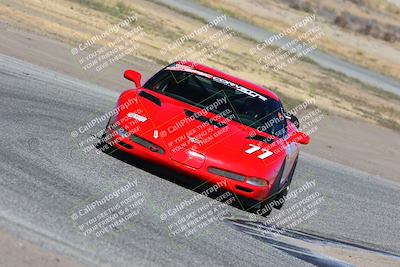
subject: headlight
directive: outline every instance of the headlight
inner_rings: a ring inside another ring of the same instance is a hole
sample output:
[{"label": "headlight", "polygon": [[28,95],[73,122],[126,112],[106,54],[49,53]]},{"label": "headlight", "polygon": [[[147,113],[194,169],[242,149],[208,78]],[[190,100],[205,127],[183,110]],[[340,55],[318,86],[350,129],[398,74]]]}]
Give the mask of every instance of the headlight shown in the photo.
[{"label": "headlight", "polygon": [[259,178],[253,177],[249,177],[248,179],[247,177],[246,183],[256,186],[268,186],[269,184],[270,183],[266,180]]},{"label": "headlight", "polygon": [[114,125],[112,126],[114,127],[112,127],[115,132],[119,135],[124,138],[127,138],[129,136],[129,132],[123,128],[116,124]]}]

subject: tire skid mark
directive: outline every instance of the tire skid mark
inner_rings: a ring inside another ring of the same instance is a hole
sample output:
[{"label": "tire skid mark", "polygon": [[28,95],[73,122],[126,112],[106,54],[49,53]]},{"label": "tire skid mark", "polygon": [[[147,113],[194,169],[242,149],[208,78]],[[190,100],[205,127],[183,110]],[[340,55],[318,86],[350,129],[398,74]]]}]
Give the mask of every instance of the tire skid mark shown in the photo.
[{"label": "tire skid mark", "polygon": [[359,254],[363,257],[367,256],[368,260],[378,261],[382,258],[388,263],[396,266],[400,266],[400,255],[382,250],[331,238],[294,230],[288,229],[280,229],[276,226],[277,231],[284,230],[279,234],[273,233],[268,230],[271,225],[266,224],[260,221],[253,221],[241,219],[230,218],[226,218],[225,222],[235,229],[249,235],[274,247],[292,256],[300,259],[317,266],[326,266],[339,267],[352,266],[354,265],[337,258],[329,253],[325,253],[331,249],[342,251],[352,254]]}]

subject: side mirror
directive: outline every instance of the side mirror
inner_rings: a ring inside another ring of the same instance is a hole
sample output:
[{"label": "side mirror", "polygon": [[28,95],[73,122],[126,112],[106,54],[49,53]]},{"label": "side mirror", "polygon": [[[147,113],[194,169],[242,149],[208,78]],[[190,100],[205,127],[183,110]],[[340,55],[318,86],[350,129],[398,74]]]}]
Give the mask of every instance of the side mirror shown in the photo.
[{"label": "side mirror", "polygon": [[141,87],[141,74],[138,72],[131,70],[130,71],[129,69],[124,72],[124,77],[129,80],[135,83],[137,89]]},{"label": "side mirror", "polygon": [[300,124],[298,118],[294,115],[290,114],[286,114],[285,117],[293,123],[296,127],[298,129],[300,128]]},{"label": "side mirror", "polygon": [[300,144],[304,144],[305,145],[309,143],[310,139],[310,137],[304,133],[300,132],[295,132],[288,138],[287,142],[290,143],[296,142]]}]

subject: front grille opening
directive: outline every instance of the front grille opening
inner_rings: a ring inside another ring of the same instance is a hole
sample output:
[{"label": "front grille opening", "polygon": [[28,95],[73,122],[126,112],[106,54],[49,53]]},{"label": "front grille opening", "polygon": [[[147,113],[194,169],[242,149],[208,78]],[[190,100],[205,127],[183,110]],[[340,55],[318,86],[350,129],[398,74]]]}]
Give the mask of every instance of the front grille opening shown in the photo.
[{"label": "front grille opening", "polygon": [[245,176],[241,175],[228,171],[227,171],[213,167],[209,167],[208,170],[208,172],[221,176],[234,180],[242,182],[245,180]]},{"label": "front grille opening", "polygon": [[119,141],[118,144],[128,149],[131,149],[134,148],[130,145],[122,141]]},{"label": "front grille opening", "polygon": [[162,154],[166,153],[165,152],[164,149],[163,149],[159,146],[144,139],[138,136],[131,134],[131,136],[130,138],[132,142],[137,143],[137,144],[150,150],[155,153]]},{"label": "front grille opening", "polygon": [[243,187],[238,185],[235,185],[235,188],[242,191],[250,193],[254,191],[253,190],[248,188]]}]

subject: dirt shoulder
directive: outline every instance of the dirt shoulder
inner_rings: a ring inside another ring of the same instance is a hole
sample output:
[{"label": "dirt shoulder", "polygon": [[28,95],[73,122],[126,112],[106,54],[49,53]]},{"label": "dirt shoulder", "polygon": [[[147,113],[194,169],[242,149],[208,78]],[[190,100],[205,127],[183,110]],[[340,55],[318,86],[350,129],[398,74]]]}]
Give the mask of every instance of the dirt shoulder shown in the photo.
[{"label": "dirt shoulder", "polygon": [[77,262],[64,256],[58,255],[45,249],[44,249],[37,245],[29,242],[22,239],[18,239],[9,233],[3,230],[0,230],[0,266],[15,267],[29,266],[36,267],[48,266],[57,267],[74,267],[85,266]]},{"label": "dirt shoulder", "polygon": [[[311,14],[316,14],[316,22],[322,29],[324,34],[319,43],[319,47],[344,59],[380,73],[400,79],[400,24],[398,19],[400,12],[400,8],[385,1],[370,1],[366,0],[354,1],[326,0],[322,1],[318,0],[286,0],[282,1],[272,0],[261,1],[257,0],[244,1],[236,0],[196,0],[202,4],[229,14],[240,19],[277,33],[281,32],[295,24]],[[297,37],[302,31],[290,33],[293,38]]]},{"label": "dirt shoulder", "polygon": [[400,156],[400,134],[391,130],[377,125],[373,125],[356,119],[350,119],[338,116],[327,116],[325,119],[321,120],[316,133],[311,136],[311,141],[309,145],[302,148],[302,150],[311,154],[376,175],[395,181],[400,182],[398,160]]},{"label": "dirt shoulder", "polygon": [[[309,153],[331,160],[399,182],[400,181],[398,164],[395,159],[400,158],[400,133],[364,121],[356,118],[350,119],[335,115],[327,115],[321,123],[317,132],[313,134],[311,144],[303,149]],[[127,57],[96,75],[90,72],[83,71],[81,66],[71,55],[72,45],[50,36],[46,37],[38,33],[30,32],[23,28],[0,22],[0,53],[10,56],[89,82],[120,92],[125,89],[131,87],[131,83],[122,78],[123,71],[128,68],[139,70],[146,78],[162,66],[145,58],[131,56]],[[81,265],[67,258],[48,251],[34,244],[17,239],[10,234],[0,230],[0,266],[79,266]]]},{"label": "dirt shoulder", "polygon": [[[396,181],[400,181],[398,174],[399,168],[396,160],[400,157],[400,134],[392,130],[357,119],[351,119],[341,116],[325,114],[323,119],[319,122],[317,131],[311,135],[311,144],[303,147],[305,152],[377,175]],[[162,66],[136,57],[130,56],[125,60],[111,66],[101,75],[94,76],[82,71],[78,62],[71,60],[71,46],[67,44],[8,26],[9,27],[0,27],[0,35],[3,39],[0,43],[0,52],[61,73],[67,74],[85,81],[93,83],[112,90],[120,92],[132,86],[130,82],[125,80],[122,76],[124,69],[132,68],[140,71],[146,79]]]},{"label": "dirt shoulder", "polygon": [[[400,131],[400,97],[366,85],[345,75],[323,68],[305,59],[296,59],[292,56],[283,60],[289,63],[280,70],[263,69],[265,61],[258,62],[262,56],[274,54],[277,48],[268,46],[259,53],[253,54],[249,52],[258,44],[234,32],[222,33],[220,28],[212,27],[193,35],[206,24],[194,16],[159,4],[153,1],[135,0],[111,0],[107,1],[91,0],[56,0],[48,2],[45,6],[38,0],[4,0],[0,6],[0,19],[7,25],[40,35],[70,45],[76,49],[80,44],[84,45],[94,37],[102,35],[133,13],[138,17],[131,24],[96,41],[94,45],[84,51],[90,55],[132,32],[138,26],[146,33],[142,36],[134,35],[125,40],[133,41],[130,46],[140,46],[130,54],[144,60],[134,68],[141,66],[146,61],[160,66],[179,59],[189,60],[211,66],[268,88],[278,93],[286,107],[290,108],[310,98],[315,98],[318,106],[331,114],[360,119]],[[114,62],[105,69],[98,72],[92,68],[84,71],[83,67],[91,67],[83,58],[86,54],[76,50],[77,54],[70,53],[68,64],[84,62],[76,65],[80,76],[86,76],[88,80],[97,79],[102,80],[113,72],[112,68],[118,68],[131,61],[128,55]],[[100,57],[96,56],[89,64]],[[167,47],[173,47],[163,53]],[[210,40],[214,35],[219,37]],[[178,39],[184,41],[177,44]],[[54,53],[49,49],[46,53]]]}]

